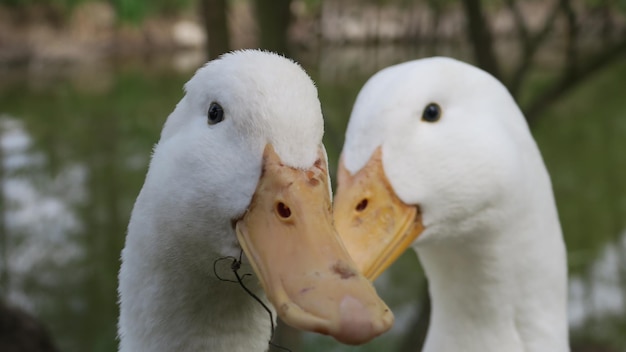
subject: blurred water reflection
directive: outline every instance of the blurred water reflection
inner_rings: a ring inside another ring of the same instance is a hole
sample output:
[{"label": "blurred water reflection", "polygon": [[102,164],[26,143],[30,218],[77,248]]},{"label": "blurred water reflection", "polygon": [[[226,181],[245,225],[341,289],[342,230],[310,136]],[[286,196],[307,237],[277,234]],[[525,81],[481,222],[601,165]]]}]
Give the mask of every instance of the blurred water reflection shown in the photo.
[{"label": "blurred water reflection", "polygon": [[[3,157],[3,165],[4,229],[9,236],[5,242],[7,258],[5,293],[10,301],[18,302],[31,310],[35,309],[33,298],[25,295],[25,286],[47,287],[56,285],[58,281],[58,270],[72,270],[72,263],[79,259],[83,252],[82,247],[71,239],[73,235],[83,230],[75,208],[84,201],[86,194],[84,187],[85,169],[77,165],[70,166],[60,171],[58,175],[51,177],[46,174],[46,155],[36,150],[32,150],[32,138],[24,128],[22,121],[7,115],[1,115],[0,120],[1,136],[0,145]],[[36,299],[46,300],[45,294]]]},{"label": "blurred water reflection", "polygon": [[[182,58],[139,61],[75,68],[40,67],[22,70],[0,70],[0,177],[2,181],[2,215],[0,223],[1,287],[4,298],[37,314],[51,329],[63,351],[115,351],[116,295],[116,276],[130,210],[144,178],[151,149],[168,114],[182,96],[182,85],[202,62],[202,58],[194,55]],[[626,61],[608,68],[543,114],[533,129],[552,176],[569,252],[570,268],[570,321],[575,346],[597,346],[598,350],[626,350],[626,160],[626,107],[623,103]],[[326,120],[326,142],[332,173],[335,168],[349,114],[356,95],[367,78],[382,67],[402,61],[437,54],[445,54],[468,60],[464,50],[454,47],[415,49],[393,47],[363,48],[330,48],[314,53],[304,53],[297,57],[316,81]],[[396,324],[391,332],[363,347],[343,347],[331,339],[311,334],[293,337],[290,346],[294,351],[400,351],[411,338],[416,318],[424,307],[425,281],[415,255],[407,253],[375,283],[396,314]]]},{"label": "blurred water reflection", "polygon": [[626,264],[623,253],[626,252],[626,230],[617,243],[608,243],[603,249],[599,258],[589,266],[589,282],[585,283],[582,277],[578,276],[572,277],[569,284],[571,301],[570,310],[570,325],[574,327],[583,326],[586,319],[597,319],[609,315],[622,315],[626,310],[626,296],[620,286]]}]

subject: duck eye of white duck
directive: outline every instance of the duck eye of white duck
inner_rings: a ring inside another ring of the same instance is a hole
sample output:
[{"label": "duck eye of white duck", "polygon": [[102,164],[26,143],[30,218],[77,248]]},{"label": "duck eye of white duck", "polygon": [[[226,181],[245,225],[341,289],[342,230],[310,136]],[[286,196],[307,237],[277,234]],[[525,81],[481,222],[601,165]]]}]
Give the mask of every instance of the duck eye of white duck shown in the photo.
[{"label": "duck eye of white duck", "polygon": [[423,109],[422,120],[423,120],[427,122],[435,122],[439,120],[441,116],[441,109],[439,105],[435,103],[431,103],[426,106],[424,110]]},{"label": "duck eye of white duck", "polygon": [[224,113],[223,109],[220,104],[214,102],[212,103],[211,103],[207,113],[208,123],[210,125],[214,125],[224,120]]}]

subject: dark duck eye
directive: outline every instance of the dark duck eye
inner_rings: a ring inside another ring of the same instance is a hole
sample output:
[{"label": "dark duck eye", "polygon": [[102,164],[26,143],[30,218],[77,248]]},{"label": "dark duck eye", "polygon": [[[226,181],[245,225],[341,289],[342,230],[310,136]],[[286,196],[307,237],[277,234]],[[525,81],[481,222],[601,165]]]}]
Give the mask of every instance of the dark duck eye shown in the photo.
[{"label": "dark duck eye", "polygon": [[441,116],[441,109],[439,105],[435,103],[429,103],[425,108],[422,115],[422,120],[426,121],[427,122],[435,122],[439,120]]},{"label": "dark duck eye", "polygon": [[210,125],[214,125],[224,120],[224,113],[223,109],[219,103],[213,102],[210,106],[207,113],[208,120],[208,124]]}]

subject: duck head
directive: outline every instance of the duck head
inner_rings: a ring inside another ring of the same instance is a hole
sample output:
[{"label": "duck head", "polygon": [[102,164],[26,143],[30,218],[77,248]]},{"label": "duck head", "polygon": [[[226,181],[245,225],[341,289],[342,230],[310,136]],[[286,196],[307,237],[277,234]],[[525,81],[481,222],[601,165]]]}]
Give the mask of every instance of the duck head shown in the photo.
[{"label": "duck head", "polygon": [[513,206],[501,207],[506,202],[514,204],[515,199],[530,182],[524,178],[524,169],[537,159],[538,152],[521,112],[503,85],[484,71],[453,59],[437,57],[408,62],[387,68],[374,75],[365,85],[359,94],[350,118],[338,173],[338,183],[334,213],[336,228],[356,263],[368,278],[375,279],[411,245],[419,246],[445,241],[480,241],[477,234],[500,219],[508,218],[501,211],[521,210]]},{"label": "duck head", "polygon": [[[250,269],[255,273],[269,300],[286,323],[299,329],[328,334],[347,344],[363,343],[389,329],[394,319],[387,307],[378,297],[372,285],[359,272],[340,241],[332,224],[331,199],[326,153],[322,144],[323,120],[316,89],[312,81],[297,64],[277,54],[248,50],[227,54],[201,68],[185,86],[186,94],[166,121],[160,140],[155,149],[143,192],[158,194],[144,210],[158,215],[158,228],[169,235],[159,239],[159,245],[170,249],[173,260],[190,261],[189,268],[213,275],[214,260],[225,257],[239,258],[243,249],[243,271]],[[219,276],[232,278],[232,272],[218,268]],[[159,192],[165,186],[173,192]]]}]

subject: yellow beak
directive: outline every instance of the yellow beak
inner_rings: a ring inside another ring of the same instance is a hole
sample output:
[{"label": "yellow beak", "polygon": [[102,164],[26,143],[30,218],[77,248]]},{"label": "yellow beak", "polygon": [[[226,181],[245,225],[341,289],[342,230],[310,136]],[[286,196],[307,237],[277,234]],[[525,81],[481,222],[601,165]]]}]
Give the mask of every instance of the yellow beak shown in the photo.
[{"label": "yellow beak", "polygon": [[369,280],[374,280],[396,260],[413,242],[423,230],[419,207],[406,204],[398,198],[384,173],[382,162],[382,152],[379,146],[366,165],[353,176],[345,168],[341,159],[338,172],[338,188],[335,196],[334,215],[335,225],[344,244],[359,268]]},{"label": "yellow beak", "polygon": [[263,159],[263,170],[250,206],[242,218],[236,222],[237,238],[271,302],[284,322],[296,328],[331,335],[339,341],[348,344],[362,344],[386,331],[393,325],[393,314],[377,295],[373,286],[358,270],[340,240],[332,224],[327,165],[321,148],[314,166],[306,170],[295,169],[284,165],[269,144],[265,149]]}]

